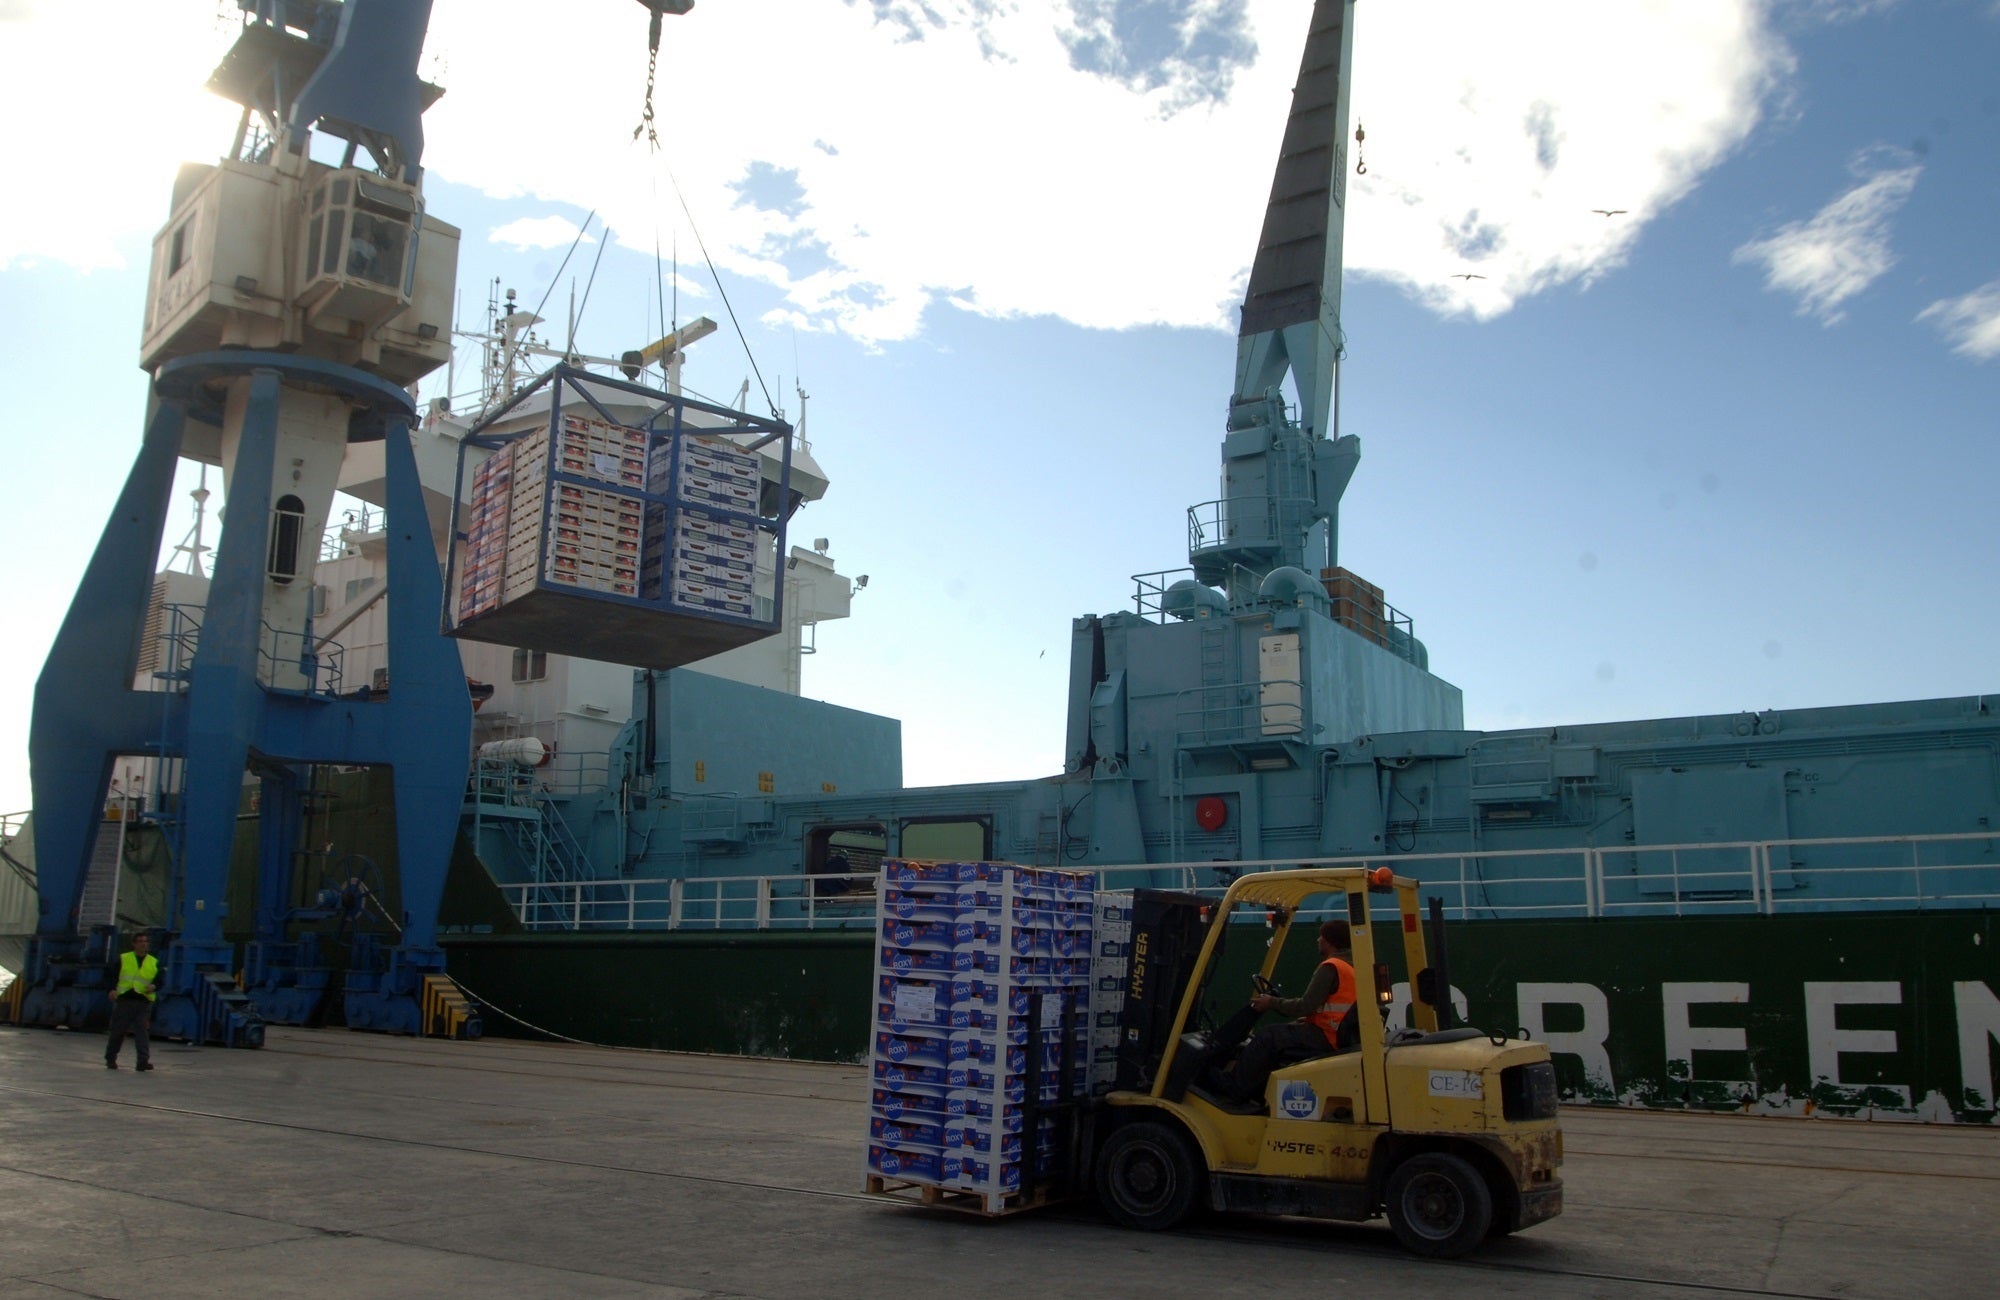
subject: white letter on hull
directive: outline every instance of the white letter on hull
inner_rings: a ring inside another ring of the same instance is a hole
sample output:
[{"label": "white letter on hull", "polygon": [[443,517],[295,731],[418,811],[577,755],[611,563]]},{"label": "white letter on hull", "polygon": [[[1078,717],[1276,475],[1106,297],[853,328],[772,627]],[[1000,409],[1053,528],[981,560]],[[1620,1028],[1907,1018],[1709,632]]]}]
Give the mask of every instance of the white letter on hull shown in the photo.
[{"label": "white letter on hull", "polygon": [[[1675,1078],[1677,1064],[1685,1071],[1677,1077],[1690,1081],[1697,1078],[1692,1057],[1695,1051],[1747,1052],[1747,1033],[1742,1027],[1694,1026],[1690,1024],[1689,1008],[1697,1004],[1743,1004],[1749,1000],[1749,986],[1744,982],[1680,982],[1662,984],[1666,1063],[1669,1078]],[[1746,1081],[1728,1081],[1730,1086],[1746,1092],[1753,1086]]]},{"label": "white letter on hull", "polygon": [[1987,985],[1979,981],[1964,981],[1953,984],[1964,1093],[1961,1110],[1992,1110],[1996,1105],[1995,1074],[1988,1040],[2000,1041],[2000,1000]]},{"label": "white letter on hull", "polygon": [[[1597,986],[1581,983],[1522,983],[1517,985],[1518,1019],[1530,1036],[1545,1043],[1551,1054],[1568,1054],[1580,1058],[1587,1086],[1593,1092],[1609,1096],[1617,1092],[1606,1043],[1610,1030],[1607,997]],[[1544,1008],[1549,1005],[1575,1005],[1583,1010],[1583,1026],[1579,1031],[1549,1033],[1544,1026]]]},{"label": "white letter on hull", "polygon": [[1844,1053],[1895,1054],[1899,1048],[1894,1030],[1844,1030],[1837,1027],[1837,1010],[1840,1005],[1867,1004],[1901,1005],[1902,999],[1901,984],[1893,981],[1838,981],[1830,982],[1807,982],[1804,987],[1809,1057],[1809,1071],[1815,1086],[1823,1084],[1857,1094],[1865,1090],[1886,1092],[1899,1097],[1904,1107],[1911,1105],[1908,1086],[1883,1084],[1858,1085],[1846,1083],[1840,1075],[1839,1056]]}]

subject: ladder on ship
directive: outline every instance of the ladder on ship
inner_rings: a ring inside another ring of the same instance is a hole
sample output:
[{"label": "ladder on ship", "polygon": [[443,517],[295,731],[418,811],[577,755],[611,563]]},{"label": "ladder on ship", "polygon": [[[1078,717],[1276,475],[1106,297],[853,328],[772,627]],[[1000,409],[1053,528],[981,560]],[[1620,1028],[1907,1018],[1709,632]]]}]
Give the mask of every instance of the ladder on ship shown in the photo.
[{"label": "ladder on ship", "polygon": [[472,818],[474,846],[484,843],[487,827],[499,829],[518,855],[526,881],[535,887],[520,901],[522,919],[532,924],[537,913],[560,909],[567,915],[574,904],[567,886],[597,878],[587,852],[569,826],[552,796],[540,787],[532,771],[520,769],[505,760],[475,760],[465,808]]},{"label": "ladder on ship", "polygon": [[[94,927],[118,924],[117,905],[120,869],[125,844],[127,821],[121,818],[101,821],[98,826],[78,904],[77,931],[87,935]],[[129,801],[120,801],[126,805],[120,812],[130,815]]]}]

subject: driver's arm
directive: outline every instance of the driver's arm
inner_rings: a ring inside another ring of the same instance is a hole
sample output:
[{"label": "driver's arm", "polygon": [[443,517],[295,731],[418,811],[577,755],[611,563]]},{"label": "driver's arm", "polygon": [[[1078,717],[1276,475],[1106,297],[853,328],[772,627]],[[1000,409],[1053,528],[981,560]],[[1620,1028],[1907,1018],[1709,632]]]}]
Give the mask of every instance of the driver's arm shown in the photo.
[{"label": "driver's arm", "polygon": [[1287,1017],[1303,1017],[1316,1011],[1332,996],[1337,984],[1337,977],[1333,968],[1325,964],[1317,966],[1307,987],[1298,998],[1274,998],[1268,1008]]}]

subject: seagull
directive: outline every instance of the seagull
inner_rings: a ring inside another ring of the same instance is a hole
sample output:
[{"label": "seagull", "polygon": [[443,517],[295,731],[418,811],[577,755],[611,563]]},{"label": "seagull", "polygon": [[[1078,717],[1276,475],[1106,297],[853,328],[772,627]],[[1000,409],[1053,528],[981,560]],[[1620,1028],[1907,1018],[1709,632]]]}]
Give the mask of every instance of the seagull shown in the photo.
[{"label": "seagull", "polygon": [[1593,213],[1607,217],[1624,214],[1628,211],[1624,209],[1592,209]]},{"label": "seagull", "polygon": [[1483,279],[1488,278],[1481,274],[1469,273],[1457,273],[1448,278],[1458,278],[1466,280],[1479,279]]}]

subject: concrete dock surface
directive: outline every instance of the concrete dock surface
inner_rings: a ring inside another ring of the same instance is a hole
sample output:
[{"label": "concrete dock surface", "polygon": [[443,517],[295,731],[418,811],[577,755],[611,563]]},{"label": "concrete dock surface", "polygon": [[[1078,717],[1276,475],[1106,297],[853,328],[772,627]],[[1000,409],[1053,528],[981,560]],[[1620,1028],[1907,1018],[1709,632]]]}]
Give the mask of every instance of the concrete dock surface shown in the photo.
[{"label": "concrete dock surface", "polygon": [[885,1202],[862,1193],[868,1097],[861,1067],[642,1052],[494,1039],[461,1043],[273,1027],[261,1051],[156,1044],[154,1072],[106,1071],[98,1035],[0,1027],[0,1300],[65,1296],[730,1297],[1116,1297],[1365,1295],[1371,1300],[1440,1296],[1991,1297],[2000,1278],[2000,1129],[1566,1109],[1566,1211],[1556,1219],[1447,1263],[1404,1254],[1385,1226],[1210,1216],[1169,1235],[1123,1231],[1087,1201],[991,1220]]}]

